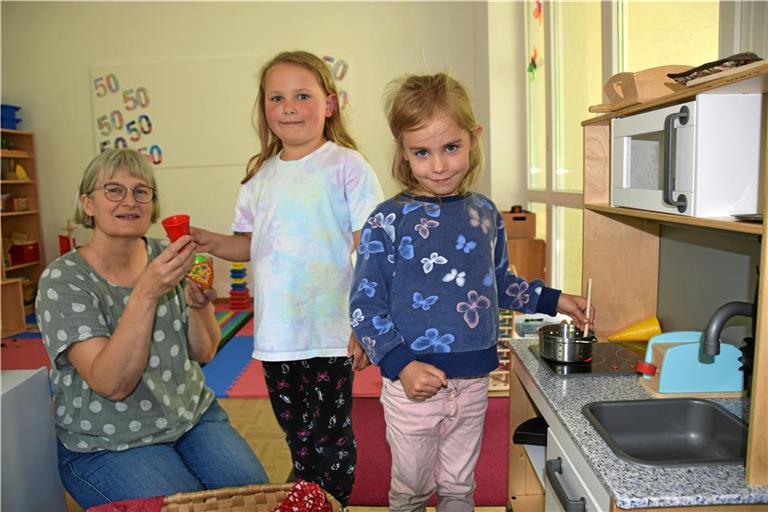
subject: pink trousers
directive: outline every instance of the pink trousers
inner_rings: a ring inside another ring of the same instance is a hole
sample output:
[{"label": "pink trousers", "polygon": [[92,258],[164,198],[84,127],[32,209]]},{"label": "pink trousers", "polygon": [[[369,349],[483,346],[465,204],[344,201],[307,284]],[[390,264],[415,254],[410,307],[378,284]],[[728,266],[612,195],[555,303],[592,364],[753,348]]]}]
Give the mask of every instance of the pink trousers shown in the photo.
[{"label": "pink trousers", "polygon": [[392,456],[391,481],[389,495],[389,508],[393,511],[423,511],[431,495],[437,492],[439,512],[473,511],[474,507],[473,493],[475,488],[474,471],[479,456],[488,396],[489,377],[468,379],[449,379],[449,385],[427,401],[411,401],[405,394],[401,382],[384,379],[381,396],[386,422],[386,435]]}]

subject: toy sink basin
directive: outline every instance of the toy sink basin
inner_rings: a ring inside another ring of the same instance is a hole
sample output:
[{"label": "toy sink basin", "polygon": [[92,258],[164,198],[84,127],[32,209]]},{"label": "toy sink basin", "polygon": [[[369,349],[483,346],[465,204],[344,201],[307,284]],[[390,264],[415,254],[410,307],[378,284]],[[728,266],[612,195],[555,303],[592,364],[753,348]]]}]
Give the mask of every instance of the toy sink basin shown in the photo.
[{"label": "toy sink basin", "polygon": [[679,466],[721,464],[744,464],[747,442],[747,427],[746,423],[717,404],[709,400],[694,398],[648,399],[647,400],[594,402],[584,406],[581,411],[617,456],[633,463],[654,466]]}]

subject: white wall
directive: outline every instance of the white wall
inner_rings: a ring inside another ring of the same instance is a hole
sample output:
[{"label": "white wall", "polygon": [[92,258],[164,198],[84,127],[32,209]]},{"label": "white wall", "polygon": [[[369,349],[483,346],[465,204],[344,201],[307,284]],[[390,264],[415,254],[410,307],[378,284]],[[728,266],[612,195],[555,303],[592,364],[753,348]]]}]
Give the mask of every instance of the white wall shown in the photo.
[{"label": "white wall", "polygon": [[[56,235],[72,215],[77,184],[87,163],[95,156],[89,67],[94,64],[185,59],[225,58],[270,55],[285,49],[312,49],[343,52],[354,58],[354,106],[349,114],[350,130],[377,172],[388,196],[398,190],[389,176],[391,140],[383,113],[382,97],[386,84],[399,74],[450,71],[469,86],[480,122],[488,128],[485,141],[487,150],[491,131],[489,94],[488,23],[492,15],[486,2],[326,3],[179,3],[3,2],[2,8],[2,102],[23,106],[20,129],[35,132],[45,246],[49,261],[57,255]],[[158,174],[164,214],[188,212],[197,226],[228,232],[243,167],[224,166],[161,170]],[[219,294],[227,294],[228,263],[217,263]],[[487,193],[492,188],[488,167],[477,189]],[[158,224],[149,231],[151,236],[163,236]],[[78,235],[78,242],[88,239],[85,230]],[[222,83],[221,95],[227,95],[227,83]],[[205,120],[200,118],[200,129],[205,131]],[[505,164],[505,173],[514,169]],[[494,112],[495,119],[505,113]]]},{"label": "white wall", "polygon": [[511,206],[519,204],[524,206],[526,187],[526,86],[527,74],[525,70],[527,65],[524,44],[524,26],[525,6],[523,2],[489,2],[488,7],[488,42],[490,115],[488,128],[489,146],[487,168],[493,171],[486,173],[490,180],[490,191],[492,199],[500,210],[508,210]]}]

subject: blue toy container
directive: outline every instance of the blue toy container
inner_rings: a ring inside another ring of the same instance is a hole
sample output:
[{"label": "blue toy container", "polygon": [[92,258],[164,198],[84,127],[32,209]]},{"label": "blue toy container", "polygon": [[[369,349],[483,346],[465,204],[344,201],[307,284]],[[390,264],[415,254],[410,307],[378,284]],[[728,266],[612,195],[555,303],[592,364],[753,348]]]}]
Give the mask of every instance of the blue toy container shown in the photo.
[{"label": "blue toy container", "polygon": [[17,106],[6,104],[0,105],[1,115],[1,123],[2,129],[9,129],[13,130],[17,129],[17,125],[22,121],[16,117],[19,110],[22,108]]}]

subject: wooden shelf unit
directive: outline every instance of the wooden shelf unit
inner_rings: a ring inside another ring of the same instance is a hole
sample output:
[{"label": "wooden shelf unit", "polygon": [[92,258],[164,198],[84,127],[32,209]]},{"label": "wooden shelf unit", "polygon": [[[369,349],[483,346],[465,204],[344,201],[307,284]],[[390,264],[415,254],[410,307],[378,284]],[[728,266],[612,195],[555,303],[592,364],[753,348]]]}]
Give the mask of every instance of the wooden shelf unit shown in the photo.
[{"label": "wooden shelf unit", "polygon": [[616,208],[606,204],[589,203],[584,205],[585,209],[595,212],[601,212],[610,215],[630,217],[652,220],[656,222],[670,224],[713,229],[755,235],[761,235],[763,230],[763,223],[746,222],[740,221],[730,218],[703,218],[680,216],[675,215],[628,208]]},{"label": "wooden shelf unit", "polygon": [[[29,289],[30,285],[36,288],[39,277],[45,267],[45,261],[39,196],[37,186],[39,182],[35,158],[35,148],[34,135],[30,132],[17,130],[1,129],[2,138],[8,140],[14,145],[14,149],[2,149],[0,153],[3,169],[15,170],[17,164],[22,165],[30,180],[10,179],[0,179],[3,194],[10,194],[0,217],[3,238],[9,238],[12,233],[22,233],[38,243],[38,260],[14,264],[3,254],[2,265],[3,297],[2,308],[2,337],[8,336],[25,331],[25,314],[33,309],[33,300],[24,302],[24,291]],[[13,197],[25,197],[28,205],[23,211],[13,211]]]},{"label": "wooden shelf unit", "polygon": [[[759,66],[677,92],[648,103],[631,107],[584,121],[584,192],[582,289],[586,291],[586,278],[592,278],[594,287],[602,292],[592,300],[600,317],[597,335],[603,337],[637,321],[657,315],[659,268],[660,226],[665,225],[695,229],[706,228],[755,236],[756,241],[768,234],[767,224],[751,223],[719,218],[697,218],[610,206],[610,119],[689,100],[700,94],[763,94],[763,113],[761,125],[754,128],[763,131],[760,168],[763,191],[763,212],[768,211],[765,201],[768,197],[768,109],[765,104],[768,91],[768,61]],[[768,485],[768,437],[764,434],[768,426],[768,291],[768,279],[762,278],[759,286],[758,312],[754,369],[752,380],[746,478],[748,485]],[[762,243],[760,263],[762,269],[768,268],[768,244]]]}]

